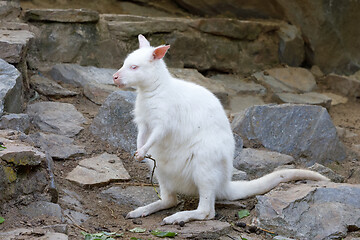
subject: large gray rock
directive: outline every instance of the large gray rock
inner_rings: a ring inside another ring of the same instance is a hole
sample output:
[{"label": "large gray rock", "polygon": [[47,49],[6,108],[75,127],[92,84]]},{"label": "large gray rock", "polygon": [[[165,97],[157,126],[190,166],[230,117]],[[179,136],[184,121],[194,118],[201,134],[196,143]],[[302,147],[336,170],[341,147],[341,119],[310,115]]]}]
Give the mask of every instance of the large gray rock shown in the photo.
[{"label": "large gray rock", "polygon": [[76,108],[72,105],[67,103],[53,102],[38,102],[28,106],[27,110],[27,114],[31,117],[33,123],[43,131],[56,134],[63,135],[71,137],[76,135],[84,128],[80,125],[86,122],[86,120],[82,114],[76,110]]},{"label": "large gray rock", "polygon": [[129,92],[120,90],[109,95],[105,102],[99,110],[90,127],[91,132],[102,140],[107,142],[116,147],[120,147],[129,152],[136,151],[136,142],[137,130],[133,120],[132,109],[133,111],[136,95],[134,92]]},{"label": "large gray rock", "polygon": [[14,230],[4,232],[0,232],[0,235],[1,239],[24,239],[24,235],[26,239],[49,240],[67,240],[69,239],[67,235],[63,233],[55,232],[51,232],[54,231],[49,229],[45,230],[46,228],[45,226],[43,229],[34,229],[18,228]]},{"label": "large gray rock", "polygon": [[291,187],[285,187],[285,189],[276,189],[262,196],[257,196],[258,203],[256,205],[256,214],[260,227],[274,231],[278,234],[291,237],[298,239],[340,239],[346,236],[348,231],[360,228],[360,207],[359,203],[360,195],[360,185],[343,184],[329,183],[291,185]]},{"label": "large gray rock", "polygon": [[23,58],[24,60],[26,52],[30,40],[34,38],[34,34],[32,32],[25,30],[0,30],[0,57],[10,63],[19,63]]},{"label": "large gray rock", "polygon": [[272,105],[256,106],[248,108],[244,114],[240,114],[233,120],[232,125],[233,131],[241,136],[244,141],[248,141],[251,144],[260,144],[271,150],[290,155],[297,159],[306,159],[306,164],[310,165],[316,162],[321,163],[327,163],[335,161],[341,161],[345,159],[346,155],[344,147],[338,137],[336,129],[326,109],[319,106],[301,105],[284,104],[282,105]]},{"label": "large gray rock", "polygon": [[282,154],[277,152],[273,152],[248,148],[246,148],[234,159],[233,163],[234,167],[240,170],[244,171],[248,174],[253,178],[257,178],[262,176],[273,171],[274,169],[278,167],[286,164],[290,164],[295,162],[294,158],[288,155]]},{"label": "large gray rock", "polygon": [[[13,66],[9,64],[4,60],[0,59],[0,115],[2,115],[4,111],[10,112],[17,113],[21,112],[23,103],[22,86],[22,80],[21,73]],[[0,51],[1,54],[1,48]]]},{"label": "large gray rock", "polygon": [[124,167],[122,161],[116,155],[112,155],[107,153],[104,153],[100,155],[92,158],[85,159],[80,161],[78,166],[69,173],[66,178],[68,180],[77,183],[82,186],[87,186],[106,185],[112,181],[129,180],[130,176]]}]

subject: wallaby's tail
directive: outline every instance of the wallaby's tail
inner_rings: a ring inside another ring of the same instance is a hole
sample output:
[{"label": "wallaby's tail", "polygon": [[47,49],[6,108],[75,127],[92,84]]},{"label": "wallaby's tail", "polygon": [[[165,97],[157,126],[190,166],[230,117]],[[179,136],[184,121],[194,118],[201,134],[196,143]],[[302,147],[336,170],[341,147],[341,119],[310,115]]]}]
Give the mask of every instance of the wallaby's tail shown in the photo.
[{"label": "wallaby's tail", "polygon": [[229,184],[226,190],[226,199],[230,200],[234,200],[247,198],[259,194],[263,194],[269,191],[275,187],[280,183],[296,180],[307,180],[326,181],[330,181],[328,178],[316,172],[308,170],[292,169],[286,169],[282,170],[276,171],[254,180],[248,181],[234,181]]}]

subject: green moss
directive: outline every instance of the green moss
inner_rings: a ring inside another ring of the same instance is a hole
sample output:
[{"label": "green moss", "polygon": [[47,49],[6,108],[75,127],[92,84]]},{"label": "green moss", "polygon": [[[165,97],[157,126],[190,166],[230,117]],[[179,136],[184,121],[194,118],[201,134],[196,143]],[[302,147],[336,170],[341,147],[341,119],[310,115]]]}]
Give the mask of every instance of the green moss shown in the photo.
[{"label": "green moss", "polygon": [[15,181],[17,179],[17,175],[15,171],[10,167],[3,166],[3,170],[6,177],[10,183]]}]

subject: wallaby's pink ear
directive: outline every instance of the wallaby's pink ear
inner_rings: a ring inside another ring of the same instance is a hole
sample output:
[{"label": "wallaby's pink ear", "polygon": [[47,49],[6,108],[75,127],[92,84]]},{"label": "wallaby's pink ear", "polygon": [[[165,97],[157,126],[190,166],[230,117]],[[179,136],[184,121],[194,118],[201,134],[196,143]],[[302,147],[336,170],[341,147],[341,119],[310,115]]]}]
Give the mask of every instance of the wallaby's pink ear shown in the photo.
[{"label": "wallaby's pink ear", "polygon": [[165,55],[167,51],[170,47],[170,45],[163,45],[165,46],[160,46],[156,48],[155,49],[153,53],[154,60],[155,59],[162,59]]},{"label": "wallaby's pink ear", "polygon": [[138,35],[139,44],[139,48],[148,47],[150,47],[150,44],[148,40],[141,34]]}]

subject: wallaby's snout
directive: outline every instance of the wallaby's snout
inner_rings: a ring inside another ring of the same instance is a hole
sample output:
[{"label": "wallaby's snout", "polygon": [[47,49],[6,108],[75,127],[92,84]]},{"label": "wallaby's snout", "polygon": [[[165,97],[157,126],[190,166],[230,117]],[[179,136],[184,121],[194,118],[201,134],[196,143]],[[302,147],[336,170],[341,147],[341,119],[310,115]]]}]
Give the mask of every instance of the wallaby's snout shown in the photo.
[{"label": "wallaby's snout", "polygon": [[120,72],[118,70],[114,75],[113,73],[113,78],[114,84],[120,87],[121,88],[125,86],[125,85],[123,82],[122,84]]}]

